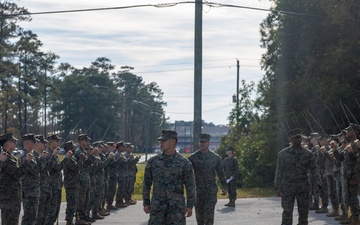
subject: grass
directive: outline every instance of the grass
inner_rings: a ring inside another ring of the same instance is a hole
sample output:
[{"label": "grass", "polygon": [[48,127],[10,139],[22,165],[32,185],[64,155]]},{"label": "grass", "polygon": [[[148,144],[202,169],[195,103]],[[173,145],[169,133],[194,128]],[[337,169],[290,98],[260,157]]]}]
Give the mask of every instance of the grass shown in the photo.
[{"label": "grass", "polygon": [[[241,189],[237,189],[237,198],[255,198],[268,197],[272,197],[276,196],[276,194],[273,189],[274,188],[239,188]],[[142,200],[142,183],[144,175],[145,165],[145,163],[139,163],[141,164],[137,164],[138,172],[136,176],[136,180],[134,188],[134,193],[133,198],[137,200]],[[66,201],[65,190],[63,187],[62,194],[62,201]],[[227,199],[228,197],[227,195],[223,196],[218,193],[218,199]],[[59,156],[59,159],[62,160],[64,156]]]}]

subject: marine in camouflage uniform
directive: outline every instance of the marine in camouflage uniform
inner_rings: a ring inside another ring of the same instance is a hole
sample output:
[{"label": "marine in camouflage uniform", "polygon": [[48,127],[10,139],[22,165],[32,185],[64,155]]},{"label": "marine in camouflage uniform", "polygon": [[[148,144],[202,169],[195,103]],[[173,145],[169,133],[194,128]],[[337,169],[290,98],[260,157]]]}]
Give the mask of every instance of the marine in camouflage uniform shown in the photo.
[{"label": "marine in camouflage uniform", "polygon": [[325,167],[326,163],[326,158],[325,154],[321,151],[321,147],[325,147],[324,142],[327,140],[323,137],[319,137],[319,141],[320,145],[315,146],[317,151],[317,158],[316,160],[320,175],[322,185],[322,189],[320,191],[321,205],[320,209],[319,209],[314,212],[319,213],[328,213],[328,211],[327,207],[329,202],[329,198],[328,185],[326,177],[326,171]]},{"label": "marine in camouflage uniform", "polygon": [[[118,208],[113,205],[113,203],[116,192],[118,176],[118,169],[117,162],[116,160],[112,160],[107,167],[108,169],[108,190],[106,198],[107,205],[107,209],[114,210]],[[117,159],[116,155],[119,153],[115,153],[115,159]]]},{"label": "marine in camouflage uniform", "polygon": [[[100,187],[101,196],[99,212],[100,212],[100,215],[106,215],[104,216],[110,215],[110,209],[105,209],[106,200],[108,185],[108,167],[110,163],[114,161],[114,143],[112,142],[106,142],[102,141],[100,142],[101,146],[99,156],[100,156],[102,163],[103,173],[102,178],[103,182],[102,183],[102,187]],[[106,149],[110,148],[109,149],[109,150]]]},{"label": "marine in camouflage uniform", "polygon": [[125,158],[124,153],[125,149],[125,145],[123,141],[119,142],[118,142],[116,146],[117,150],[116,154],[115,154],[117,166],[117,172],[118,170],[117,177],[117,184],[116,203],[116,207],[122,208],[127,206],[127,204],[125,204],[125,193],[128,176],[128,160]]},{"label": "marine in camouflage uniform", "polygon": [[38,215],[36,225],[40,225],[44,224],[47,219],[49,207],[50,197],[51,188],[50,187],[50,180],[48,160],[48,156],[49,156],[47,151],[45,151],[48,141],[45,139],[43,135],[36,135],[35,137],[40,140],[36,143],[34,147],[34,155],[36,155],[35,159],[37,159],[37,162],[40,166],[40,194],[38,211]]},{"label": "marine in camouflage uniform", "polygon": [[345,128],[346,132],[346,137],[349,141],[349,144],[345,148],[346,153],[345,156],[347,180],[348,188],[348,192],[349,204],[351,211],[351,224],[360,224],[359,217],[360,210],[358,196],[357,198],[359,175],[359,171],[357,167],[358,163],[359,148],[356,140],[360,133],[360,129],[359,125],[354,124],[350,124],[350,127]]},{"label": "marine in camouflage uniform", "polygon": [[299,219],[298,220],[298,225],[308,225],[309,195],[309,191],[310,187],[307,175],[309,168],[312,174],[314,187],[318,193],[318,188],[321,188],[321,184],[319,172],[316,164],[314,155],[308,150],[301,146],[301,129],[295,129],[290,131],[289,137],[292,145],[280,151],[277,158],[277,166],[275,176],[274,186],[277,193],[281,197],[281,204],[283,209],[282,220],[282,225],[293,225],[293,214],[294,202],[296,198],[298,206]]},{"label": "marine in camouflage uniform", "polygon": [[126,147],[126,151],[124,155],[127,160],[127,167],[128,165],[127,174],[127,180],[125,188],[125,204],[132,205],[136,204],[136,200],[132,199],[132,196],[134,191],[134,187],[136,179],[137,167],[136,165],[139,160],[141,156],[140,155],[134,156],[133,153],[134,146],[129,143]]},{"label": "marine in camouflage uniform", "polygon": [[[192,210],[195,200],[195,184],[194,175],[191,163],[184,157],[175,151],[175,148],[177,140],[177,134],[175,131],[167,130],[162,130],[162,136],[157,139],[161,141],[161,148],[164,152],[151,158],[147,161],[144,175],[142,196],[144,201],[143,204],[145,213],[150,213],[149,225],[182,225],[186,224],[186,217],[192,216]],[[152,197],[150,201],[150,198],[151,187],[152,189]],[[184,194],[184,187],[186,191],[186,201]]]},{"label": "marine in camouflage uniform", "polygon": [[80,180],[79,178],[80,183],[79,194],[79,199],[77,213],[78,211],[77,221],[83,221],[94,222],[94,220],[90,218],[88,212],[89,208],[90,194],[90,186],[91,184],[90,179],[90,175],[89,173],[92,165],[91,164],[88,153],[85,149],[89,147],[89,142],[91,139],[85,134],[79,134],[78,139],[79,145],[75,151],[75,157],[79,164],[80,176]]},{"label": "marine in camouflage uniform", "polygon": [[[67,202],[65,214],[65,220],[67,221],[67,225],[73,225],[73,219],[76,214],[78,203],[79,195],[80,181],[79,183],[80,175],[80,165],[82,161],[78,162],[74,155],[76,146],[74,145],[72,141],[69,141],[64,144],[65,156],[62,162],[63,166],[64,180],[64,185],[66,193],[66,202]],[[89,223],[83,220],[77,220],[77,224],[87,224]]]},{"label": "marine in camouflage uniform", "polygon": [[19,163],[22,164],[26,162],[27,155],[31,155],[33,158],[31,161],[27,171],[21,179],[22,184],[23,202],[23,209],[24,213],[23,215],[21,225],[33,225],[36,223],[38,212],[40,192],[40,166],[37,162],[37,160],[34,155],[33,148],[38,139],[36,139],[34,134],[28,133],[23,136],[22,139],[24,147],[24,150],[19,159]]},{"label": "marine in camouflage uniform", "polygon": [[15,150],[16,144],[17,139],[13,137],[13,133],[9,133],[0,136],[0,144],[4,150],[0,154],[0,199],[1,221],[3,225],[15,225],[19,224],[19,216],[21,208],[21,185],[20,178],[28,171],[28,167],[32,167],[30,163],[32,158],[31,156],[26,156],[26,160],[19,166],[17,158],[10,153]]},{"label": "marine in camouflage uniform", "polygon": [[337,194],[341,204],[341,207],[342,215],[335,217],[335,220],[346,220],[350,222],[348,218],[348,209],[349,205],[348,200],[348,188],[346,180],[347,174],[346,176],[345,161],[345,157],[344,157],[346,153],[345,148],[344,148],[347,144],[345,140],[345,135],[346,131],[342,132],[337,135],[338,139],[338,145],[333,145],[333,150],[334,156],[336,160],[335,165],[334,174],[336,182],[336,186]]},{"label": "marine in camouflage uniform", "polygon": [[227,187],[221,158],[215,153],[209,150],[210,140],[210,134],[201,134],[199,138],[200,138],[200,149],[192,154],[189,159],[194,169],[196,184],[196,201],[195,206],[196,218],[198,225],[210,225],[214,224],[214,214],[215,206],[217,202],[217,197],[218,187],[216,181],[216,175],[217,175],[221,185],[222,189],[221,193],[225,196]]},{"label": "marine in camouflage uniform", "polygon": [[225,204],[225,206],[235,206],[235,201],[237,197],[237,184],[239,172],[239,168],[237,159],[234,157],[235,149],[232,147],[227,147],[225,150],[227,155],[229,155],[223,161],[224,170],[225,176],[227,180],[228,193],[229,199],[229,203]]},{"label": "marine in camouflage uniform", "polygon": [[49,159],[48,159],[50,179],[51,194],[51,198],[48,212],[48,218],[45,224],[48,225],[53,225],[59,217],[60,208],[61,204],[62,186],[62,172],[63,166],[60,162],[59,157],[58,159],[60,140],[62,139],[56,134],[52,134],[47,137],[48,143],[47,151],[49,154]]}]

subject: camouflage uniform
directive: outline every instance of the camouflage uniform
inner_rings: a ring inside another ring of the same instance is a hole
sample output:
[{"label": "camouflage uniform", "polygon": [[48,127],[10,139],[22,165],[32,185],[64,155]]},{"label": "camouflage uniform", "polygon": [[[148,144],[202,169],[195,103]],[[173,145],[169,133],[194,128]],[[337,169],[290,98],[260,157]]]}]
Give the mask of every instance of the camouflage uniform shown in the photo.
[{"label": "camouflage uniform", "polygon": [[359,152],[357,145],[353,142],[352,141],[351,146],[354,152],[350,153],[345,150],[346,154],[345,155],[346,171],[347,169],[346,176],[347,174],[346,180],[347,178],[348,192],[349,204],[351,211],[352,216],[354,217],[359,216],[360,210],[359,205],[359,201],[357,196],[358,188],[358,172],[356,167],[357,163],[357,156]]},{"label": "camouflage uniform", "polygon": [[64,179],[64,185],[66,193],[66,201],[67,203],[65,215],[65,220],[70,221],[68,220],[72,221],[76,213],[78,204],[79,195],[80,181],[79,182],[80,176],[80,170],[79,172],[80,165],[74,155],[70,158],[66,158],[62,161],[63,165]]},{"label": "camouflage uniform", "polygon": [[[33,157],[31,161],[27,171],[21,179],[22,184],[23,202],[23,208],[24,212],[21,223],[22,225],[31,224],[31,225],[35,224],[37,219],[39,202],[40,192],[40,167],[37,162],[36,157],[33,151],[29,152]],[[22,164],[26,162],[26,156],[28,153],[25,149],[19,159],[19,163]]]},{"label": "camouflage uniform", "polygon": [[17,225],[19,222],[19,217],[21,206],[21,184],[20,179],[29,169],[33,165],[25,160],[19,167],[17,158],[10,153],[7,153],[8,158],[4,162],[0,164],[0,203],[1,217],[1,221],[3,225]]},{"label": "camouflage uniform", "polygon": [[35,158],[39,166],[40,172],[40,194],[38,212],[37,220],[36,225],[40,225],[44,224],[47,219],[49,206],[50,198],[50,193],[51,189],[50,186],[50,182],[49,167],[47,162],[47,158],[41,158],[38,153],[34,151]]},{"label": "camouflage uniform", "polygon": [[328,189],[328,195],[330,195],[330,199],[333,209],[333,211],[338,212],[339,203],[339,199],[337,195],[336,188],[336,186],[334,174],[335,161],[333,153],[333,150],[330,150],[330,146],[327,145],[326,147],[327,151],[323,153],[326,159],[325,163],[325,167],[324,176],[326,180]]},{"label": "camouflage uniform", "polygon": [[205,224],[207,225],[214,224],[214,212],[215,206],[217,202],[217,195],[218,187],[216,181],[216,173],[218,177],[220,182],[223,189],[226,189],[227,186],[224,173],[222,161],[220,157],[216,153],[209,151],[206,153],[202,153],[200,149],[188,157],[193,166],[195,175],[196,183],[196,199],[195,208],[197,223],[202,225]]},{"label": "camouflage uniform", "polygon": [[50,148],[46,148],[49,153],[49,159],[48,161],[50,169],[49,168],[50,179],[51,195],[51,199],[49,209],[48,219],[46,224],[51,225],[53,225],[56,221],[59,215],[61,203],[62,187],[62,175],[61,171],[63,167],[63,166],[60,162],[57,155],[55,156]]},{"label": "camouflage uniform", "polygon": [[99,212],[102,196],[102,192],[104,189],[104,174],[103,163],[100,156],[98,155],[93,155],[89,157],[92,163],[91,181],[93,189],[92,194],[92,211],[93,215],[97,214]]},{"label": "camouflage uniform", "polygon": [[[146,165],[144,176],[142,198],[143,196],[143,206],[151,206],[150,217],[148,224],[151,225],[169,225],[186,224],[185,213],[185,207],[193,208],[195,200],[195,184],[192,166],[188,159],[177,153],[173,155],[168,156],[164,154],[160,154],[149,159]],[[184,185],[186,190],[187,200],[185,204],[184,189]],[[151,202],[150,197],[151,187],[153,186]]]},{"label": "camouflage uniform", "polygon": [[108,190],[106,198],[107,204],[109,207],[113,203],[116,192],[116,187],[118,176],[118,171],[117,162],[114,160],[113,160],[109,162],[108,169]]},{"label": "camouflage uniform", "polygon": [[137,169],[136,165],[139,160],[139,158],[133,156],[133,154],[130,154],[126,152],[124,155],[127,159],[128,168],[127,171],[127,180],[125,188],[125,202],[130,202],[134,191],[134,187],[136,178]]},{"label": "camouflage uniform", "polygon": [[226,157],[223,161],[224,171],[226,179],[230,179],[232,177],[234,178],[227,184],[228,188],[228,193],[230,201],[231,200],[236,200],[237,196],[237,191],[236,193],[237,188],[237,184],[239,172],[239,168],[237,159],[234,157],[228,158],[230,157]]},{"label": "camouflage uniform", "polygon": [[310,185],[308,181],[308,170],[310,169],[313,179],[313,184],[321,187],[320,177],[318,168],[317,168],[314,155],[308,150],[304,148],[298,149],[294,149],[291,145],[278,153],[277,164],[274,183],[275,189],[282,189],[282,200],[281,204],[283,209],[282,220],[282,225],[292,225],[294,203],[295,199],[297,200],[299,217],[298,225],[308,225],[309,192]]},{"label": "camouflage uniform", "polygon": [[126,186],[128,178],[128,163],[127,159],[123,156],[120,157],[120,153],[116,154],[117,162],[117,169],[118,173],[117,184],[118,184],[116,196],[116,203],[120,206],[121,202],[122,204],[125,199],[126,191]]},{"label": "camouflage uniform", "polygon": [[346,153],[345,152],[344,146],[339,146],[334,152],[334,156],[336,159],[334,171],[334,175],[336,180],[336,187],[338,198],[340,199],[341,207],[343,214],[347,215],[348,207],[349,207],[348,198],[348,192],[347,177],[346,168],[345,157],[344,157]]},{"label": "camouflage uniform", "polygon": [[316,160],[320,175],[320,177],[322,185],[322,189],[320,190],[321,206],[323,209],[327,208],[329,200],[328,189],[327,180],[325,174],[325,168],[326,158],[323,152],[320,151],[322,150],[318,150],[317,159],[318,160]]},{"label": "camouflage uniform", "polygon": [[108,157],[103,153],[100,153],[99,155],[101,159],[102,163],[103,171],[103,177],[102,175],[103,184],[102,189],[99,191],[103,192],[101,194],[101,204],[100,208],[104,208],[106,200],[105,200],[107,195],[108,183],[108,167],[113,160],[113,159],[106,158]]},{"label": "camouflage uniform", "polygon": [[88,211],[90,196],[90,188],[91,184],[90,179],[90,175],[89,173],[92,165],[87,155],[86,151],[79,146],[75,151],[75,156],[79,164],[80,176],[80,180],[79,178],[80,183],[79,194],[78,210],[80,220],[86,220],[88,216]]}]

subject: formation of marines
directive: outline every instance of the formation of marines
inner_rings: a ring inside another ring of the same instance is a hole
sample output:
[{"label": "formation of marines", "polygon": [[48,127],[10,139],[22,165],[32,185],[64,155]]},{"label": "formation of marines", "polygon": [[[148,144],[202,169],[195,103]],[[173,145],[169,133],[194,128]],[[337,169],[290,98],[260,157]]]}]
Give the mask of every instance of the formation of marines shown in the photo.
[{"label": "formation of marines", "polygon": [[[0,145],[2,149],[0,156],[0,197],[1,225],[18,225],[22,202],[23,214],[21,225],[52,225],[58,222],[61,202],[62,188],[65,187],[67,203],[65,217],[67,225],[88,225],[109,215],[110,210],[114,210],[136,204],[136,202],[132,197],[137,169],[135,164],[140,160],[141,155],[133,156],[134,145],[121,141],[116,143],[100,141],[91,143],[87,134],[78,135],[78,145],[74,145],[73,141],[69,141],[60,146],[61,139],[56,133],[46,137],[29,133],[24,135],[21,139],[23,143],[23,151],[17,159],[12,153],[16,148],[17,139],[11,133],[0,135]],[[65,158],[61,162],[58,157],[61,146],[65,149]]]},{"label": "formation of marines", "polygon": [[[338,134],[332,135],[321,134],[314,132],[307,136],[301,135],[301,130],[297,129],[290,131],[289,137],[291,145],[279,152],[275,180],[275,188],[282,199],[282,206],[283,210],[282,221],[282,225],[292,225],[292,214],[294,206],[294,200],[296,199],[298,204],[299,218],[298,224],[303,225],[308,225],[308,214],[309,210],[315,210],[316,213],[324,214],[328,217],[332,217],[341,224],[360,225],[359,216],[360,210],[358,196],[358,189],[360,178],[360,144],[359,140],[360,128],[359,124],[351,124]],[[330,203],[332,210],[327,209]]]}]

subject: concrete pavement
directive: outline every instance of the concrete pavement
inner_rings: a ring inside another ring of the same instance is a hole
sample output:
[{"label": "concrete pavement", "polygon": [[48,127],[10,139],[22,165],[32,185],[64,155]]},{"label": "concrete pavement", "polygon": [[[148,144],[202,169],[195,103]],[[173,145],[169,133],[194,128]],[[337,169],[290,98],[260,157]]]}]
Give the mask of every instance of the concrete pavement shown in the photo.
[{"label": "concrete pavement", "polygon": [[[236,207],[227,207],[223,206],[229,201],[224,199],[219,199],[215,211],[215,225],[227,225],[231,224],[252,225],[280,225],[282,211],[279,198],[273,197],[275,198],[252,198],[238,199],[236,202]],[[98,220],[94,225],[109,225],[113,224],[122,225],[147,225],[148,215],[143,212],[142,207],[142,201],[138,201],[136,205],[131,206],[111,212],[111,215],[102,220]],[[309,216],[309,225],[321,225],[340,224],[332,218],[325,217],[325,214],[317,214],[313,211],[310,211]],[[59,224],[62,225],[66,224],[65,219],[65,213],[66,203],[62,203],[59,220]],[[187,225],[196,225],[195,213],[193,210],[193,216],[187,219]],[[294,224],[297,224],[297,208],[295,205],[294,214]]]}]

